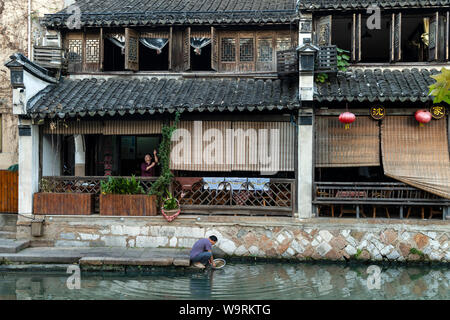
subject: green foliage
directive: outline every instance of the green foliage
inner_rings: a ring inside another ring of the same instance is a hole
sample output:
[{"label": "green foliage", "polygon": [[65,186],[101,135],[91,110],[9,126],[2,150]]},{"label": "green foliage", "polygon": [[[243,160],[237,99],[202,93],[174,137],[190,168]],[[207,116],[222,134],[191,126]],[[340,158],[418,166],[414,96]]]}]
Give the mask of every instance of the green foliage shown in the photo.
[{"label": "green foliage", "polygon": [[178,208],[179,206],[177,199],[173,197],[173,195],[167,190],[166,192],[168,196],[164,202],[163,206],[164,210],[173,210]]},{"label": "green foliage", "polygon": [[174,124],[171,126],[163,125],[162,130],[162,139],[159,150],[159,157],[161,168],[161,174],[159,177],[152,185],[149,192],[150,195],[156,195],[161,202],[164,194],[169,188],[172,182],[174,176],[170,169],[171,140],[173,132],[176,130],[179,121],[180,115],[177,111],[175,118]]},{"label": "green foliage", "polygon": [[320,83],[324,83],[328,78],[328,75],[325,73],[321,73],[317,74],[315,81]]},{"label": "green foliage", "polygon": [[429,86],[429,95],[434,97],[433,103],[438,103],[445,102],[450,105],[450,70],[446,69],[447,68],[442,68],[441,73],[430,77],[436,80],[436,82]]},{"label": "green foliage", "polygon": [[102,194],[128,194],[132,195],[137,194],[145,194],[144,190],[139,181],[133,176],[129,179],[120,177],[112,177],[110,176],[107,181],[101,181],[101,190]]},{"label": "green foliage", "polygon": [[337,64],[338,70],[343,72],[347,71],[347,68],[350,64],[350,56],[347,54],[351,53],[349,51],[338,48],[337,49]]},{"label": "green foliage", "polygon": [[421,257],[425,257],[425,254],[421,251],[415,248],[411,248],[410,250],[410,254],[416,254],[420,256]]},{"label": "green foliage", "polygon": [[357,249],[356,255],[355,253],[352,257],[355,259],[358,259],[362,253],[362,249]]},{"label": "green foliage", "polygon": [[57,184],[53,181],[52,181],[45,179],[41,179],[40,184],[40,192],[47,193],[49,193],[54,192],[56,185]]}]

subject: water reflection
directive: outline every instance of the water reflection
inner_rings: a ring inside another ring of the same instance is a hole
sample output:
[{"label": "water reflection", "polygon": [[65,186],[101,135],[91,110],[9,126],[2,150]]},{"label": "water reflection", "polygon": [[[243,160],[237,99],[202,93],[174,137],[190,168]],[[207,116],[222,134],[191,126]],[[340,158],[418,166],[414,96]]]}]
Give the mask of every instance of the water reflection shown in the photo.
[{"label": "water reflection", "polygon": [[273,263],[268,264],[230,263],[222,270],[209,270],[187,273],[168,272],[149,275],[115,275],[106,273],[101,276],[94,276],[82,272],[81,290],[69,290],[66,285],[67,275],[45,273],[39,274],[9,273],[0,275],[0,299],[17,299],[21,300],[34,299],[194,299],[242,299],[249,300],[272,299],[450,299],[450,269],[442,266],[437,268],[425,267],[400,267],[396,266],[382,267],[379,281],[381,289],[369,289],[368,281],[367,265],[330,265]]}]

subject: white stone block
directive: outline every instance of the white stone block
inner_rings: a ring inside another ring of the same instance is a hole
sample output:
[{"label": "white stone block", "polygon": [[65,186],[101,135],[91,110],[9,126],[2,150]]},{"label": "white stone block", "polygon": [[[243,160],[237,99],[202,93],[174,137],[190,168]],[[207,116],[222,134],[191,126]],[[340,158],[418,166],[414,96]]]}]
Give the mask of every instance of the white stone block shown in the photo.
[{"label": "white stone block", "polygon": [[89,242],[78,241],[62,240],[57,240],[55,243],[55,247],[85,247],[89,246]]},{"label": "white stone block", "polygon": [[177,244],[178,247],[187,248],[192,248],[192,247],[198,239],[190,238],[176,238],[178,239]]},{"label": "white stone block", "polygon": [[259,255],[259,248],[255,246],[251,246],[248,250],[251,255]]},{"label": "white stone block", "polygon": [[100,236],[97,234],[91,234],[83,233],[79,233],[79,236],[81,240],[98,240]]},{"label": "white stone block", "polygon": [[357,252],[356,248],[351,245],[347,245],[345,248],[345,251],[350,255],[355,255]]},{"label": "white stone block", "polygon": [[330,242],[330,241],[333,237],[333,235],[327,230],[323,230],[319,231],[319,234],[324,241],[326,242]]},{"label": "white stone block", "polygon": [[175,236],[176,230],[178,228],[171,226],[161,226],[160,231],[160,236],[173,237]]},{"label": "white stone block", "polygon": [[238,247],[234,252],[235,255],[239,256],[243,256],[248,255],[249,251],[246,249],[244,245],[242,245]]},{"label": "white stone block", "polygon": [[125,236],[104,236],[99,239],[105,242],[105,246],[116,247],[126,247],[127,242]]},{"label": "white stone block", "polygon": [[437,235],[437,233],[435,232],[428,232],[427,234],[429,238],[434,239],[436,239]]},{"label": "white stone block", "polygon": [[176,247],[177,245],[177,238],[175,237],[171,237],[173,238],[170,238],[169,242],[169,246],[172,247]]},{"label": "white stone block", "polygon": [[305,248],[299,244],[296,240],[293,240],[290,245],[290,249],[291,248],[297,252],[299,253],[303,253],[305,250]]},{"label": "white stone block", "polygon": [[347,238],[350,234],[350,230],[341,230],[340,234],[344,237]]},{"label": "white stone block", "polygon": [[173,236],[180,237],[187,237],[196,238],[197,240],[205,237],[205,233],[204,229],[196,227],[177,227]]},{"label": "white stone block", "polygon": [[236,246],[234,242],[228,239],[223,239],[219,241],[218,242],[218,247],[223,250],[226,254],[231,255],[233,254],[236,249]]},{"label": "white stone block", "polygon": [[279,234],[276,239],[277,242],[281,244],[286,238],[281,234]]},{"label": "white stone block", "polygon": [[324,242],[322,242],[316,249],[318,253],[322,256],[326,255],[332,248],[328,243]]},{"label": "white stone block", "polygon": [[136,238],[136,247],[149,247],[154,248],[166,246],[168,242],[168,238],[167,237],[163,237],[157,236],[156,237],[150,236],[139,236],[137,237]]}]

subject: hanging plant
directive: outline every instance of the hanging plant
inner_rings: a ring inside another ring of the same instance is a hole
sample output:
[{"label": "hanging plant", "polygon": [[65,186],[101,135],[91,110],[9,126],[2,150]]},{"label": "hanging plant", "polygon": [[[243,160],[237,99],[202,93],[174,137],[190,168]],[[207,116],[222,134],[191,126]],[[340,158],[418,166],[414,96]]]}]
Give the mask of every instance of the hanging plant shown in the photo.
[{"label": "hanging plant", "polygon": [[345,112],[341,114],[340,113],[339,120],[340,122],[345,124],[345,128],[347,131],[350,127],[350,124],[354,122],[356,119],[356,115],[350,112]]},{"label": "hanging plant", "polygon": [[160,203],[162,203],[165,192],[169,189],[172,182],[174,176],[170,169],[171,140],[173,132],[176,130],[179,120],[180,115],[179,112],[176,112],[174,124],[171,126],[163,125],[162,130],[162,140],[159,149],[159,157],[161,168],[161,174],[157,180],[153,183],[150,189],[149,194],[157,196]]}]

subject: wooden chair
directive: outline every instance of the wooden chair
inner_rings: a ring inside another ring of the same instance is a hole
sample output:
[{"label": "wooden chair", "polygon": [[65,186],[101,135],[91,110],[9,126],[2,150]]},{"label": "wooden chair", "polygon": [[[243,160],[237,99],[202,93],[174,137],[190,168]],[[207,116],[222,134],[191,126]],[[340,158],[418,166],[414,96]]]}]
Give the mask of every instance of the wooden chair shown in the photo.
[{"label": "wooden chair", "polygon": [[440,210],[434,210],[433,207],[430,207],[430,212],[429,219],[433,219],[432,218],[434,214],[438,214],[443,215],[444,210],[443,209],[442,207]]},{"label": "wooden chair", "polygon": [[[373,205],[373,218],[376,218],[376,211],[379,206]],[[389,211],[387,207],[383,207],[385,208],[385,211],[387,218],[391,218],[390,217]],[[382,206],[381,208],[383,208]]]},{"label": "wooden chair", "polygon": [[334,204],[327,204],[325,205],[317,205],[317,212],[318,216],[320,216],[320,212],[322,208],[322,207],[329,206],[331,210],[331,215],[334,219]]},{"label": "wooden chair", "polygon": [[[339,219],[345,213],[351,213],[356,215],[357,213],[357,209],[355,208],[357,207],[349,209],[345,208],[344,209],[344,205],[341,205],[340,208],[340,212]],[[362,208],[360,206],[360,215],[361,213],[363,217],[366,217]]]},{"label": "wooden chair", "polygon": [[[408,219],[412,211],[413,207],[409,207],[407,212],[406,219]],[[423,207],[421,207],[421,218],[424,219],[424,214],[425,208]]]}]

